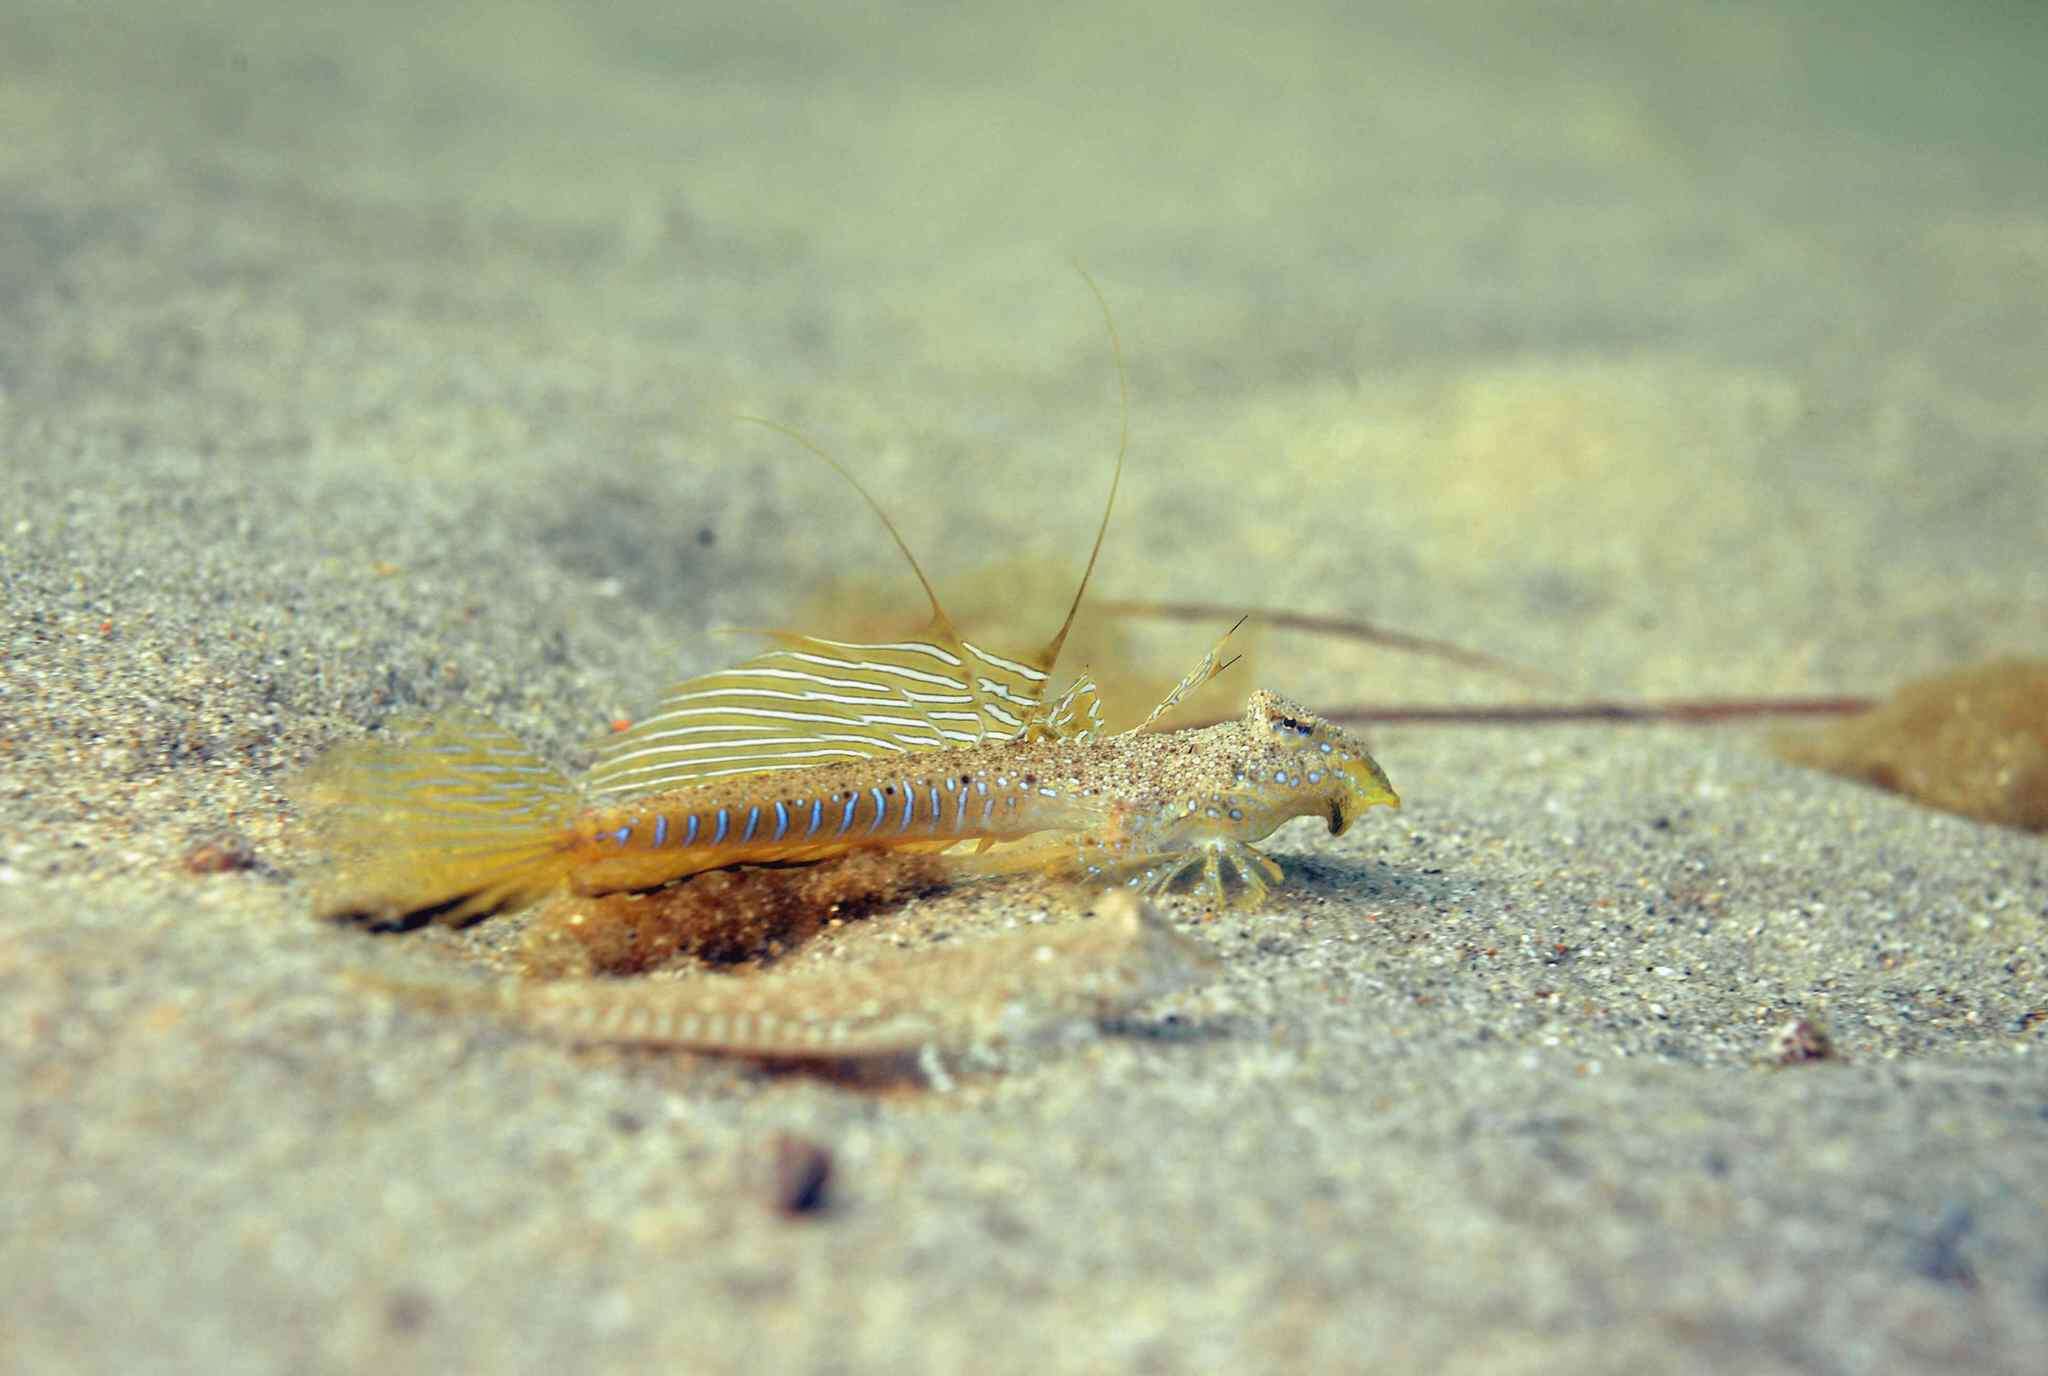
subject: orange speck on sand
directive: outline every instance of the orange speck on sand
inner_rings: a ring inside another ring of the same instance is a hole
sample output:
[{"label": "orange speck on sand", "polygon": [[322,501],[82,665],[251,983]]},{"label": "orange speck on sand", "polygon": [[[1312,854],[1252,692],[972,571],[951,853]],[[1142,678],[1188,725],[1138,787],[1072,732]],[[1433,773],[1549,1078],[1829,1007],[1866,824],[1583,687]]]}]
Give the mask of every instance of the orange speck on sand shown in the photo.
[{"label": "orange speck on sand", "polygon": [[174,1002],[163,1002],[155,1005],[141,1014],[137,1021],[141,1030],[154,1035],[162,1035],[172,1030],[184,1019],[184,1009]]}]

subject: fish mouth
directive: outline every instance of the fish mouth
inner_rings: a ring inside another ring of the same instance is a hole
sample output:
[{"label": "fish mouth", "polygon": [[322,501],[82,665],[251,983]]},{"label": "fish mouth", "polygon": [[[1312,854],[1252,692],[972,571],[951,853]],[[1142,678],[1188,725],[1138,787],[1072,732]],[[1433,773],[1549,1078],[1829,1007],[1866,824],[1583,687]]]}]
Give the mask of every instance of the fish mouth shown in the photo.
[{"label": "fish mouth", "polygon": [[1385,805],[1398,810],[1401,805],[1399,797],[1389,788],[1374,789],[1360,801],[1356,795],[1333,795],[1328,801],[1327,820],[1331,836],[1341,836],[1358,815],[1376,805]]}]

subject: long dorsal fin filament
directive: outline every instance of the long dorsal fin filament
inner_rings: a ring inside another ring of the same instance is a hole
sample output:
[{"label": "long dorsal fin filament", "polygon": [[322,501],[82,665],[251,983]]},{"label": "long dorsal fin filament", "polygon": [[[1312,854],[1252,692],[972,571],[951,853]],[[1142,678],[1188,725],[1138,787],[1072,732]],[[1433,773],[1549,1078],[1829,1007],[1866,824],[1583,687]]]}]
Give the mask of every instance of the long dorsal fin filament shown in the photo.
[{"label": "long dorsal fin filament", "polygon": [[772,419],[748,414],[738,414],[736,419],[764,427],[793,441],[827,464],[854,489],[880,521],[908,563],[927,596],[932,615],[930,630],[934,636],[949,644],[961,639],[951,619],[944,609],[931,583],[896,526],[877,500],[846,466],[806,435],[793,427]]},{"label": "long dorsal fin filament", "polygon": [[1054,668],[1082,601],[1102,547],[1117,495],[1129,437],[1129,390],[1127,373],[1115,324],[1105,297],[1093,277],[1077,261],[1074,266],[1093,296],[1101,312],[1108,335],[1119,386],[1120,420],[1119,442],[1109,492],[1087,563],[1065,618],[1057,632],[1032,662],[1049,675]]},{"label": "long dorsal fin filament", "polygon": [[1099,286],[1076,264],[1103,314],[1117,371],[1121,407],[1119,443],[1109,493],[1084,572],[1059,632],[1037,656],[1005,656],[962,639],[895,523],[852,472],[808,436],[781,422],[749,414],[737,417],[790,439],[838,473],[874,512],[923,587],[932,613],[928,633],[878,644],[841,641],[765,630],[773,648],[731,667],[675,684],[653,714],[602,743],[587,786],[594,796],[632,794],[696,784],[712,778],[802,769],[841,760],[875,758],[1045,735],[1091,735],[1099,726],[1091,683],[1078,684],[1047,708],[1048,677],[1077,613],[1105,539],[1128,443],[1128,383],[1114,322]]}]

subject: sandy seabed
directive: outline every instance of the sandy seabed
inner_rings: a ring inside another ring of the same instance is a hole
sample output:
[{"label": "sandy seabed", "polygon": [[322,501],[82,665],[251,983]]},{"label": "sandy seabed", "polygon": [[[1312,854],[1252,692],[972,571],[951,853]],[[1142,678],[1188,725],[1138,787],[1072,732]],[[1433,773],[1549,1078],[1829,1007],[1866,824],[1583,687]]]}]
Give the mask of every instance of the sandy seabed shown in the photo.
[{"label": "sandy seabed", "polygon": [[[1490,651],[1605,696],[1876,692],[1956,664],[2048,650],[2048,205],[2039,25],[2029,8],[1600,6],[1285,7],[866,8],[835,19],[742,7],[439,5],[299,21],[257,6],[77,8],[28,0],[0,15],[0,1359],[6,1371],[1180,1370],[2033,1372],[2048,1349],[2048,853],[2042,842],[1779,763],[1749,729],[1399,727],[1372,737],[1406,804],[1333,841],[1305,822],[1273,839],[1288,881],[1257,911],[1173,914],[1224,960],[1223,977],[1101,1032],[965,1074],[944,1094],[562,1043],[364,995],[348,971],[430,976],[503,960],[515,924],[380,939],[311,922],[286,779],[321,748],[405,711],[472,706],[574,767],[606,724],[744,647],[707,627],[786,624],[851,578],[917,598],[883,535],[825,470],[730,417],[764,413],[811,431],[869,480],[944,591],[998,560],[1075,569],[1094,525],[1116,436],[1115,374],[1072,254],[1102,281],[1131,369],[1133,445],[1099,590],[1369,618]],[[1324,639],[1268,634],[1236,675],[1318,705],[1527,697],[1531,688]],[[809,962],[1000,935],[1062,901],[1024,883],[942,893],[819,939]],[[830,1153],[828,1206],[796,1218],[776,1207],[785,1137]],[[1091,641],[1170,679],[1214,631]],[[1796,1016],[1825,1025],[1834,1059],[1772,1068],[1773,1034]],[[1059,593],[1001,609],[1049,631]],[[222,837],[245,862],[191,865]]]}]

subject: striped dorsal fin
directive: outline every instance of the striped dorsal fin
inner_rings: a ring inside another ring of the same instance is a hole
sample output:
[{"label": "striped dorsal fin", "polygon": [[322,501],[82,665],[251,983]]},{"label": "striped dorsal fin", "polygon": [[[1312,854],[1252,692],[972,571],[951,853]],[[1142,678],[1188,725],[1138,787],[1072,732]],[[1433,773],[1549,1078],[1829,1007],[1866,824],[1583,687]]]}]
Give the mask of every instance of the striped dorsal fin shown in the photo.
[{"label": "striped dorsal fin", "polygon": [[1237,656],[1225,661],[1222,654],[1227,642],[1244,623],[1246,616],[1241,617],[1229,628],[1202,659],[1179,682],[1139,725],[1121,734],[1134,735],[1154,729],[1157,723],[1175,708],[1191,693],[1201,688],[1236,662]]},{"label": "striped dorsal fin", "polygon": [[922,637],[879,644],[859,644],[771,631],[776,647],[735,666],[677,683],[651,715],[602,744],[587,785],[594,795],[638,793],[726,777],[1022,738],[1091,736],[1100,724],[1092,683],[1084,679],[1050,705],[1045,700],[1048,681],[1082,601],[1104,541],[1128,445],[1128,382],[1110,310],[1093,278],[1080,269],[1108,330],[1119,385],[1120,435],[1110,489],[1086,566],[1062,625],[1046,646],[1028,659],[999,655],[961,639],[908,545],[880,504],[844,465],[802,433],[778,422],[754,416],[739,417],[789,438],[840,474],[880,520],[926,593],[932,617]]},{"label": "striped dorsal fin", "polygon": [[1101,710],[1097,688],[1092,676],[1084,673],[1074,679],[1060,697],[1044,705],[1027,724],[1023,739],[1034,740],[1050,738],[1086,742],[1096,739],[1102,730]]},{"label": "striped dorsal fin", "polygon": [[739,664],[676,684],[648,717],[604,743],[588,783],[593,794],[637,793],[725,777],[965,746],[1016,737],[1042,701],[1046,676],[1034,668],[964,642],[915,639],[883,644],[859,644],[793,635],[777,635],[778,646]]}]

